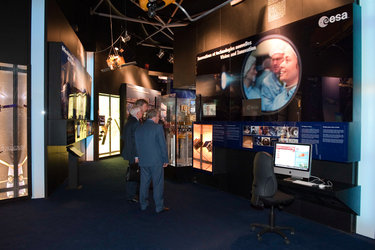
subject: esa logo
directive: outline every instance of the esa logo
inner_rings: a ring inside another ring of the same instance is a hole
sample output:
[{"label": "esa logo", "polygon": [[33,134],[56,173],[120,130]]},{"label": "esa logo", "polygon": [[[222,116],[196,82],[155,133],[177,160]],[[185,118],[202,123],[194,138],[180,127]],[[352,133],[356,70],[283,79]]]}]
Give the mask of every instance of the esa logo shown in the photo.
[{"label": "esa logo", "polygon": [[347,12],[343,12],[342,14],[337,14],[329,17],[325,16],[323,16],[319,19],[318,23],[319,27],[323,28],[327,26],[330,23],[332,23],[344,20],[349,18],[349,16]]}]

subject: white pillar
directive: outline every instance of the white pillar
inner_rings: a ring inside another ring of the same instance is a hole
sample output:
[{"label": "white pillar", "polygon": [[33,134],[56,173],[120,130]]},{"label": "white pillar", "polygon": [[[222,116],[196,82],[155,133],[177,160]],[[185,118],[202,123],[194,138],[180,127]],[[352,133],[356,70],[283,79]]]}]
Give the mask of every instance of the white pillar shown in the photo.
[{"label": "white pillar", "polygon": [[375,43],[375,0],[361,0],[360,2],[362,14],[361,16],[362,28],[362,71],[361,96],[362,100],[361,105],[361,159],[359,163],[359,170],[358,184],[361,185],[361,214],[357,218],[357,233],[371,238],[375,238],[375,180],[375,121],[375,80],[374,76],[375,60],[375,51],[374,47]]},{"label": "white pillar", "polygon": [[31,176],[32,198],[45,198],[45,125],[45,95],[44,91],[45,81],[44,74],[45,62],[44,58],[45,52],[45,0],[32,0],[31,3]]},{"label": "white pillar", "polygon": [[[86,69],[92,79],[91,90],[91,99],[90,120],[94,120],[94,52],[87,52],[87,61],[86,65],[87,65]],[[94,137],[93,135],[86,138],[86,161],[94,161]]]}]

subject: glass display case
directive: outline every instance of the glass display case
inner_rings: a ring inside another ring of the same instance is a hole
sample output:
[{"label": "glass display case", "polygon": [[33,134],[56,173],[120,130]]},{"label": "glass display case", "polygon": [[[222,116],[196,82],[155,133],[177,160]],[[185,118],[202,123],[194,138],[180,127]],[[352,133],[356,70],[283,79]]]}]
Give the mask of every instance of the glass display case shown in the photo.
[{"label": "glass display case", "polygon": [[111,95],[107,94],[99,93],[99,153],[99,158],[114,155],[120,154],[120,110],[120,97],[117,95]]},{"label": "glass display case", "polygon": [[195,99],[189,98],[179,98],[174,94],[162,96],[158,99],[158,105],[161,110],[161,120],[164,124],[170,165],[176,167],[192,166],[192,124],[195,120],[196,116],[195,111]]},{"label": "glass display case", "polygon": [[27,119],[27,67],[22,65],[0,63],[0,119],[2,123],[0,130],[0,200],[10,199],[24,196],[28,196],[28,183],[29,179],[28,170],[28,149],[27,142],[28,138]]}]

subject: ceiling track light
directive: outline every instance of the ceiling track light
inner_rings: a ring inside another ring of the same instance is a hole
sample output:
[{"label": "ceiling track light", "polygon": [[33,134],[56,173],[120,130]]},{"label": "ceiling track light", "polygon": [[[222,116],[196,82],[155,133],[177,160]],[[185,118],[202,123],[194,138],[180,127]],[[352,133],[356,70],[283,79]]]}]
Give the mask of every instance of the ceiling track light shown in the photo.
[{"label": "ceiling track light", "polygon": [[125,31],[125,35],[120,37],[122,38],[121,39],[123,43],[125,43],[129,41],[130,41],[131,37],[128,33],[129,32]]},{"label": "ceiling track light", "polygon": [[172,64],[174,63],[174,57],[171,53],[168,59],[168,62]]},{"label": "ceiling track light", "polygon": [[160,59],[162,59],[165,53],[164,50],[160,49],[158,53],[157,52],[157,57]]},{"label": "ceiling track light", "polygon": [[245,0],[232,0],[230,3],[231,6],[234,6],[244,1]]}]

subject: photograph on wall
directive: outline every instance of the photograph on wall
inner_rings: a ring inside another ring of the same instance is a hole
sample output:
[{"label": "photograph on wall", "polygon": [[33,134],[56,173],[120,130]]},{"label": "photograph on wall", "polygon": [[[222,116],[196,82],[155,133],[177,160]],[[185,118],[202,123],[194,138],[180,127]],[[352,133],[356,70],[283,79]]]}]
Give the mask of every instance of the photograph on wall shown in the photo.
[{"label": "photograph on wall", "polygon": [[297,50],[294,46],[292,42],[285,37],[280,35],[269,35],[260,40],[256,47],[256,50],[252,51],[245,60],[242,72],[241,84],[244,98],[249,99],[261,99],[261,112],[274,112],[286,106],[293,97],[298,87],[302,70],[299,55]]},{"label": "photograph on wall", "polygon": [[252,149],[254,145],[253,144],[253,137],[251,136],[243,136],[243,142],[242,146],[243,148],[247,148]]},{"label": "photograph on wall", "polygon": [[259,121],[282,121],[305,122],[309,121],[326,122],[352,122],[353,92],[353,10],[350,4],[261,33],[253,35],[247,38],[198,54],[197,60],[196,92],[202,99],[202,103],[217,101],[217,118],[203,117],[202,120]]}]

